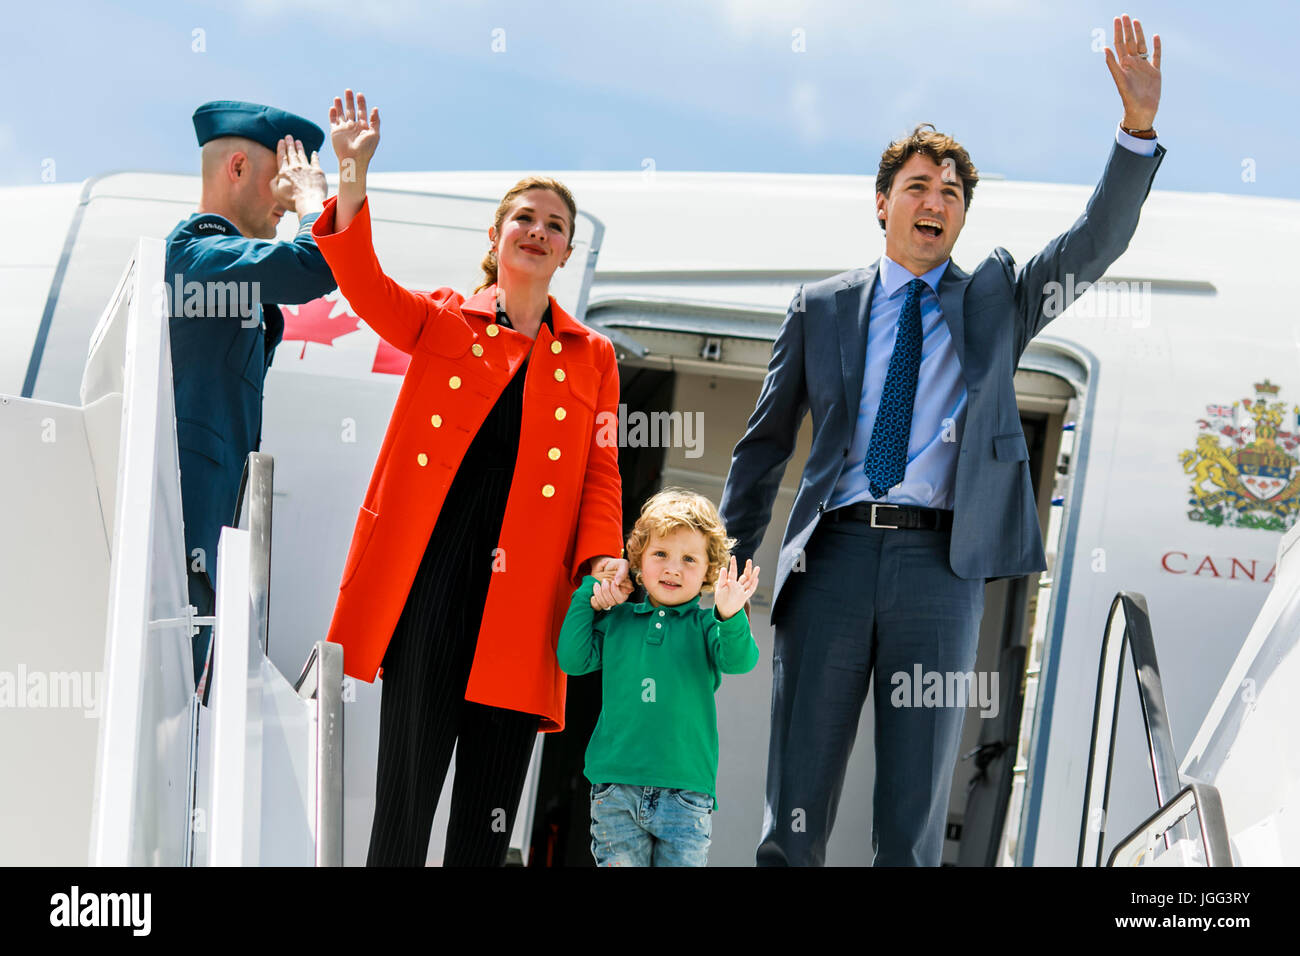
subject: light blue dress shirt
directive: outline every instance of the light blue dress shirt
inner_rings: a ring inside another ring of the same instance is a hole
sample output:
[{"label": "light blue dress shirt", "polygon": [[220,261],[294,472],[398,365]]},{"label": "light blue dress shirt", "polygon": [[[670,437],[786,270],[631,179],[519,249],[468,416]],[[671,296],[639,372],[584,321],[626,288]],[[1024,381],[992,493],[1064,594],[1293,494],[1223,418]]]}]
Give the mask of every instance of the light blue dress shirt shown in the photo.
[{"label": "light blue dress shirt", "polygon": [[858,501],[877,501],[951,509],[956,466],[967,403],[966,387],[949,330],[940,310],[937,289],[949,260],[924,275],[920,306],[922,332],[921,355],[904,479],[882,498],[873,497],[863,468],[896,337],[898,322],[912,273],[886,256],[882,258],[871,302],[866,351],[866,366],[854,435],[845,464],[827,508],[831,510]]},{"label": "light blue dress shirt", "polygon": [[[842,471],[826,509],[831,510],[863,500],[946,509],[953,507],[956,470],[967,407],[967,390],[949,330],[939,305],[937,290],[950,259],[920,277],[925,281],[921,302],[922,349],[904,479],[879,499],[871,494],[865,470],[865,460],[893,349],[907,284],[914,278],[913,274],[887,256],[882,256],[871,298],[864,379],[854,434]],[[1156,142],[1132,136],[1117,128],[1116,141],[1137,154],[1149,156],[1155,154]]]}]

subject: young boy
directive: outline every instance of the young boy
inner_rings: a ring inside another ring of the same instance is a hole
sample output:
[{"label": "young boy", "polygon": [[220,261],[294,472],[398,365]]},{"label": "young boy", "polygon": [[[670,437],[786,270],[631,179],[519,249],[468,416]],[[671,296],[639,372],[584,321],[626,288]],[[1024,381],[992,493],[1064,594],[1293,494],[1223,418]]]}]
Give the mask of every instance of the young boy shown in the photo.
[{"label": "young boy", "polygon": [[[716,792],[718,736],[714,696],[724,673],[744,674],[755,667],[759,653],[743,608],[757,586],[759,569],[748,561],[740,576],[717,509],[706,497],[674,487],[658,493],[646,503],[626,545],[628,564],[647,594],[646,602],[626,603],[628,594],[588,574],[575,592],[557,643],[558,664],[570,676],[603,670],[603,708],[586,753],[585,775],[592,784],[592,851],[598,866],[706,866]],[[714,591],[715,607],[699,608],[700,591]]]}]

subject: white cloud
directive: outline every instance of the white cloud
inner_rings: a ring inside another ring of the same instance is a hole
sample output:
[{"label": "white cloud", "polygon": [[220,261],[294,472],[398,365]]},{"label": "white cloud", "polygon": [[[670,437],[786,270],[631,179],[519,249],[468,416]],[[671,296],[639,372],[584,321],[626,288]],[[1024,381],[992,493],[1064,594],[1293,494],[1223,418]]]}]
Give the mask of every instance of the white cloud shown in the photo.
[{"label": "white cloud", "polygon": [[722,0],[722,11],[724,18],[735,33],[746,38],[752,37],[762,29],[767,30],[783,27],[789,29],[805,25],[813,6],[805,0]]}]

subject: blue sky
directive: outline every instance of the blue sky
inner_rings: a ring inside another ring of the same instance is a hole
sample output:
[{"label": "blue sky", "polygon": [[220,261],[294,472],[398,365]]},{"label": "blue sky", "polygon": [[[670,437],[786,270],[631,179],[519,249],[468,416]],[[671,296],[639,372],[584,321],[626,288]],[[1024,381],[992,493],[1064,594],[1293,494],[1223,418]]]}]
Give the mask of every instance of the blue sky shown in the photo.
[{"label": "blue sky", "polygon": [[[346,86],[365,91],[384,119],[376,170],[499,169],[550,171],[579,169],[640,170],[649,158],[657,169],[873,174],[882,147],[920,121],[931,121],[966,144],[979,170],[1015,179],[1088,184],[1095,182],[1122,108],[1094,39],[1111,44],[1111,17],[1128,11],[1164,41],[1164,96],[1156,127],[1169,152],[1156,183],[1162,189],[1300,198],[1291,160],[1300,153],[1300,66],[1295,49],[1300,6],[1292,0],[1234,5],[1152,2],[1125,10],[1114,3],[999,0],[777,2],[773,0],[425,0],[247,0],[115,3],[49,0],[8,6],[2,79],[17,97],[0,122],[0,185],[37,184],[50,163],[60,183],[122,169],[196,173],[198,156],[189,115],[208,99],[251,99],[299,112],[325,127],[329,100]],[[805,52],[794,52],[795,31],[802,31]],[[327,144],[322,164],[336,171]],[[1255,181],[1242,179],[1249,160]]]}]

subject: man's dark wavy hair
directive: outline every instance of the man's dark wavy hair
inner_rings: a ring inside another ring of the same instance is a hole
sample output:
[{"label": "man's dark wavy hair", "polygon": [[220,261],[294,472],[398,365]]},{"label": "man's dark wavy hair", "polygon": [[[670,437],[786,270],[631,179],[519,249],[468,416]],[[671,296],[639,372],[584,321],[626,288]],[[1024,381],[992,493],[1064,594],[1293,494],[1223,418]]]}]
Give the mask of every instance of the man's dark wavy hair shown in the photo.
[{"label": "man's dark wavy hair", "polygon": [[[892,142],[884,151],[880,161],[876,183],[876,191],[888,196],[895,176],[912,155],[919,153],[927,155],[936,163],[942,165],[947,158],[951,158],[957,175],[961,178],[963,185],[965,210],[969,209],[974,189],[979,180],[978,172],[974,166],[966,149],[951,136],[937,131],[933,124],[923,123],[917,125],[909,136]],[[886,228],[882,218],[880,224],[882,231]]]}]

